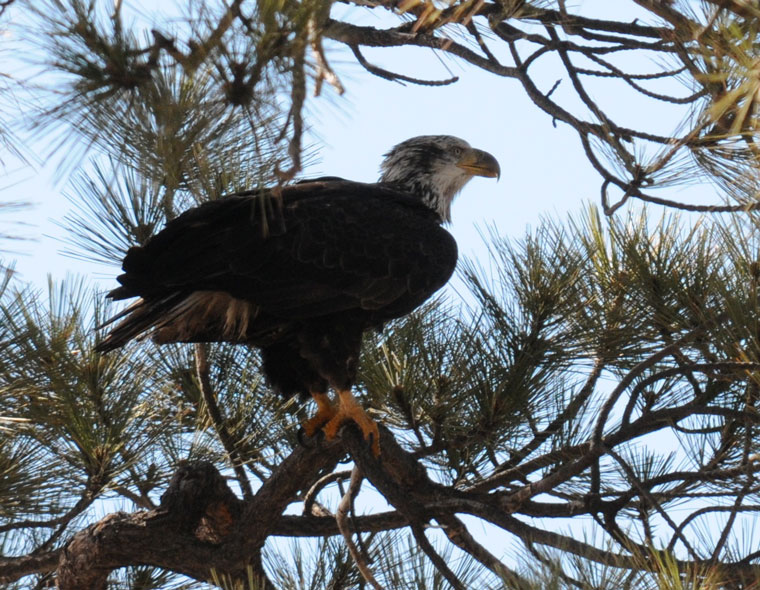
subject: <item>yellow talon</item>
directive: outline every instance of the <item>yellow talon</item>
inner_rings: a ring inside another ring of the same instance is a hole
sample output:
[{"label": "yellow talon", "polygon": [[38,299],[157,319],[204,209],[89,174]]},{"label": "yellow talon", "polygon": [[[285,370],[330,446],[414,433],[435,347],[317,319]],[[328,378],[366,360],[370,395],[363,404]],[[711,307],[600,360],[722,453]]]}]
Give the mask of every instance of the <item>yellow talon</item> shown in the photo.
[{"label": "yellow talon", "polygon": [[324,425],[323,431],[327,440],[333,440],[336,436],[341,426],[352,419],[359,427],[363,433],[365,439],[371,441],[372,451],[375,457],[380,457],[379,431],[376,422],[369,417],[361,406],[354,397],[349,389],[342,391],[338,391],[338,409],[334,416]]},{"label": "yellow talon", "polygon": [[335,417],[338,412],[332,403],[328,395],[323,392],[311,392],[312,397],[315,401],[317,405],[317,412],[309,419],[303,422],[302,425],[304,432],[308,437],[312,437],[317,431],[320,428],[331,421]]}]

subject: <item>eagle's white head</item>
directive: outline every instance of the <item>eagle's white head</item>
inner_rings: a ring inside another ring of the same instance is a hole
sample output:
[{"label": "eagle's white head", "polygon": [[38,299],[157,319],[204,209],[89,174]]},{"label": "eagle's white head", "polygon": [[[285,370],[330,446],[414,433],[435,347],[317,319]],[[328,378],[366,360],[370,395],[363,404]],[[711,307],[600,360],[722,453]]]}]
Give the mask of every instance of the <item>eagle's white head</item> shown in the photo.
[{"label": "eagle's white head", "polygon": [[444,135],[430,135],[411,138],[395,146],[386,154],[381,166],[380,182],[387,183],[407,192],[417,195],[432,209],[437,212],[442,222],[449,222],[451,218],[451,204],[457,194],[473,176],[500,177],[500,168],[498,162],[491,154],[471,147],[467,142],[457,137]]}]

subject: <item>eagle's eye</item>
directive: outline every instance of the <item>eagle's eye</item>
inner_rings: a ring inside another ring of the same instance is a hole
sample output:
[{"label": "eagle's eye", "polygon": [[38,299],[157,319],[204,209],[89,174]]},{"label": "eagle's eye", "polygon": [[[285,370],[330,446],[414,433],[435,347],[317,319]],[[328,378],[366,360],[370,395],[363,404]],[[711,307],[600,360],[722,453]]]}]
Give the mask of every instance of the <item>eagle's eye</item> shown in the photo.
[{"label": "eagle's eye", "polygon": [[462,155],[463,149],[460,147],[454,147],[453,150],[453,154],[458,157]]}]

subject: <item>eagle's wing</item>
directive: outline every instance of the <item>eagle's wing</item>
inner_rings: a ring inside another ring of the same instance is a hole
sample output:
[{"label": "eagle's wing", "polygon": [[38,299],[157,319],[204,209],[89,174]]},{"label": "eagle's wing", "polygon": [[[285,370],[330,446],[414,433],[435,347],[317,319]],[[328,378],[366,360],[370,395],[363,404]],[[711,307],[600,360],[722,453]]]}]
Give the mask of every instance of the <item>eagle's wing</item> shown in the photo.
[{"label": "eagle's wing", "polygon": [[270,192],[232,196],[194,208],[172,221],[144,246],[131,249],[124,261],[124,274],[118,277],[123,286],[112,293],[117,299],[139,295],[144,298],[165,298],[174,293],[190,293],[200,291],[221,291],[256,305],[264,313],[287,318],[310,318],[353,309],[376,310],[379,319],[402,316],[425,300],[448,280],[456,264],[456,245],[450,234],[440,227],[434,214],[410,197],[382,186],[330,179],[326,181],[303,183],[282,189],[280,196]]}]

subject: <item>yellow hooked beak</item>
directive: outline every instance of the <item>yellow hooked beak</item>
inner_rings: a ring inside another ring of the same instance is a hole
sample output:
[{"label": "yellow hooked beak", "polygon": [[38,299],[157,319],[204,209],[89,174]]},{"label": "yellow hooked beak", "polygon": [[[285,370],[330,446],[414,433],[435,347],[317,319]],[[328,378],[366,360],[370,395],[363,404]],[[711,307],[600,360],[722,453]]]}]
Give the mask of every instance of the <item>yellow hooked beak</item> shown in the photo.
[{"label": "yellow hooked beak", "polygon": [[500,167],[496,159],[490,153],[474,148],[470,148],[464,152],[457,165],[459,167],[471,174],[475,176],[492,177],[500,178]]}]

